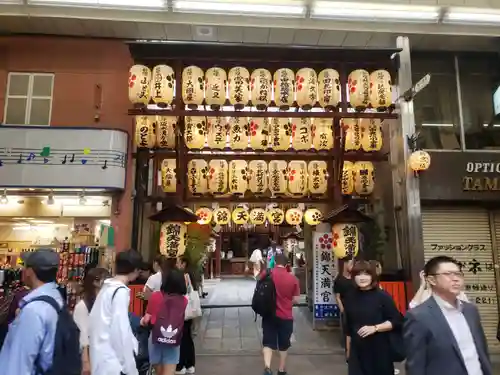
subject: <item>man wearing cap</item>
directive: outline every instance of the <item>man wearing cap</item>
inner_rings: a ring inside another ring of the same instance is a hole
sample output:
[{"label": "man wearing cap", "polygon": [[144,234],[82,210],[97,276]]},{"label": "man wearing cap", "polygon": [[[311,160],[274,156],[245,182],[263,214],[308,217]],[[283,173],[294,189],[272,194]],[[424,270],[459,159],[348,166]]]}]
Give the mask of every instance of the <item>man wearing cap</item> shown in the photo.
[{"label": "man wearing cap", "polygon": [[51,367],[54,349],[54,342],[58,317],[56,310],[48,303],[41,301],[29,302],[35,298],[42,296],[52,297],[62,307],[64,302],[56,284],[56,279],[59,263],[59,255],[51,249],[41,249],[34,252],[26,252],[21,254],[21,258],[24,263],[24,281],[31,291],[19,303],[20,312],[16,318],[11,324],[0,355],[0,374],[36,375],[35,359],[40,369],[45,372]]}]

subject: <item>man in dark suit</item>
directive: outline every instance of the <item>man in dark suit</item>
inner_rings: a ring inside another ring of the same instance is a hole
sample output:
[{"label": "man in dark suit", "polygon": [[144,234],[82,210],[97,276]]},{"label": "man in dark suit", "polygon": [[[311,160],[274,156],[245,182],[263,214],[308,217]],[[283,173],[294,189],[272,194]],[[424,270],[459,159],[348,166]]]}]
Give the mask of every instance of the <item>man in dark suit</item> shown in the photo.
[{"label": "man in dark suit", "polygon": [[404,338],[407,356],[406,367],[408,375],[492,375],[492,369],[485,336],[478,311],[475,305],[461,301],[457,298],[464,286],[463,274],[457,261],[444,255],[430,259],[425,266],[424,271],[432,291],[432,296],[427,300],[407,313],[404,326]]}]

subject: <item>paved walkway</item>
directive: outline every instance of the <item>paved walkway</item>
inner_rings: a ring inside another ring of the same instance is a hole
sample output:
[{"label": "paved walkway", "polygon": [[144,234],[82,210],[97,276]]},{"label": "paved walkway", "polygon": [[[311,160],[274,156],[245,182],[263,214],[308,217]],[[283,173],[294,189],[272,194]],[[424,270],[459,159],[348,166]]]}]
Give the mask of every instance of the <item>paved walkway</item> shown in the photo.
[{"label": "paved walkway", "polygon": [[207,306],[250,306],[256,281],[250,278],[241,278],[215,279],[205,280],[204,285],[204,292],[208,293],[207,298],[202,299],[202,305]]}]

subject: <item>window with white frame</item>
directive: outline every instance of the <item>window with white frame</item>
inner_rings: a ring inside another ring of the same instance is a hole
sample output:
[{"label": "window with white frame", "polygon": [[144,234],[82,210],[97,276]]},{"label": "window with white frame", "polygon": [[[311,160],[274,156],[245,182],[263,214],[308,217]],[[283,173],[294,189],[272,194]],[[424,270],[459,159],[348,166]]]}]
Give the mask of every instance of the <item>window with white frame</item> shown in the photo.
[{"label": "window with white frame", "polygon": [[9,125],[50,125],[53,93],[54,74],[40,73],[24,73],[10,72],[8,76],[8,80],[5,103],[4,116],[4,124]]}]

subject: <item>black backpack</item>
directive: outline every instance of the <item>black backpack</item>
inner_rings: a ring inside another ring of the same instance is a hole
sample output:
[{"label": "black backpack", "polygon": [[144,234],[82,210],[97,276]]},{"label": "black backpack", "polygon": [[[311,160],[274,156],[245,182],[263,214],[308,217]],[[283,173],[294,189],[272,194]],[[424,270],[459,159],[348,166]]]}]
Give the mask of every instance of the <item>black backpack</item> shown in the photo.
[{"label": "black backpack", "polygon": [[265,276],[257,281],[256,287],[253,295],[252,302],[252,308],[255,313],[263,317],[274,317],[276,314],[276,291],[274,283],[271,276],[271,272],[268,270]]},{"label": "black backpack", "polygon": [[58,312],[58,319],[56,328],[52,366],[45,372],[41,370],[36,362],[38,368],[37,373],[44,375],[81,375],[82,368],[80,346],[79,340],[80,334],[79,330],[71,314],[68,310],[66,304],[61,308],[55,299],[49,296],[41,296],[30,300],[27,304],[36,301],[42,301],[51,305]]}]

